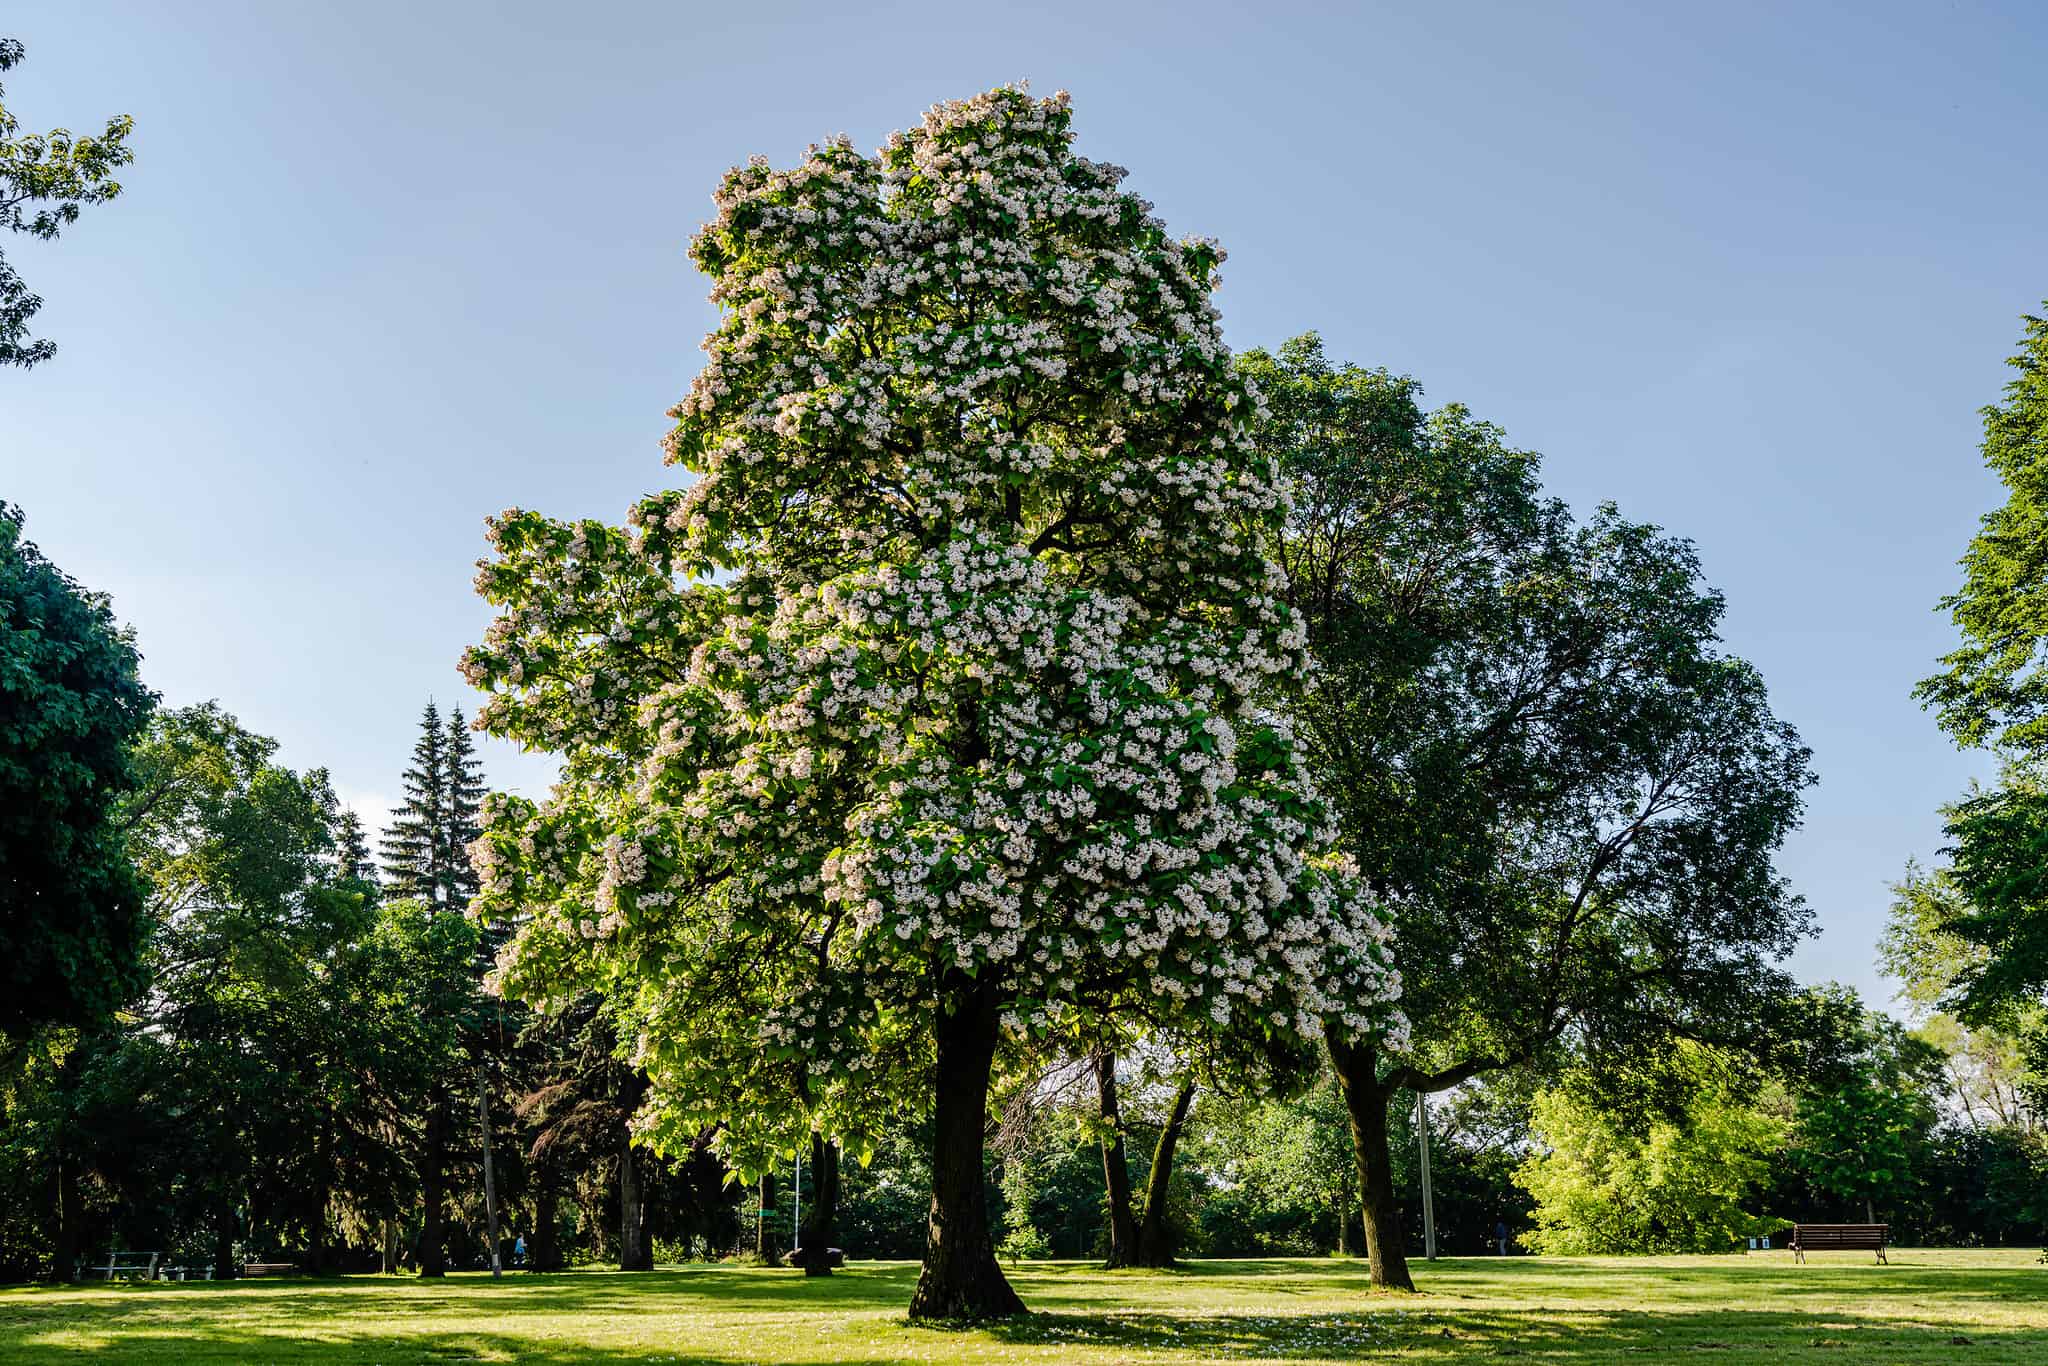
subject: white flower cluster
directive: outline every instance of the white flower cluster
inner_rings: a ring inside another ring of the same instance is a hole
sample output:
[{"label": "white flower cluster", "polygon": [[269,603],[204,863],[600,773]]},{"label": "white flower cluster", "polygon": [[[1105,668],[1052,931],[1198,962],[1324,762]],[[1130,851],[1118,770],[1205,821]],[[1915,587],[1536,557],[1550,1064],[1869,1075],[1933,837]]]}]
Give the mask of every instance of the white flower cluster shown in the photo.
[{"label": "white flower cluster", "polygon": [[1067,103],[1004,89],[935,109],[871,158],[836,140],[785,172],[758,162],[731,172],[693,249],[726,313],[669,445],[696,481],[638,504],[628,531],[505,513],[478,582],[501,614],[464,668],[494,694],[481,726],[567,756],[565,779],[548,803],[494,805],[475,856],[487,904],[526,918],[504,969],[513,989],[545,993],[566,983],[633,999],[644,1056],[676,1124],[724,1120],[792,1093],[856,1126],[918,1068],[935,984],[962,969],[1002,991],[1009,1028],[1028,1033],[1118,1014],[1175,1028],[1401,1036],[1385,930],[1354,876],[1328,853],[1333,832],[1282,728],[1253,704],[1277,672],[1304,667],[1303,634],[1260,547],[1287,508],[1279,473],[1250,449],[1258,401],[1232,370],[1209,298],[1221,252],[1205,240],[1173,241],[1115,169],[1073,156]]}]

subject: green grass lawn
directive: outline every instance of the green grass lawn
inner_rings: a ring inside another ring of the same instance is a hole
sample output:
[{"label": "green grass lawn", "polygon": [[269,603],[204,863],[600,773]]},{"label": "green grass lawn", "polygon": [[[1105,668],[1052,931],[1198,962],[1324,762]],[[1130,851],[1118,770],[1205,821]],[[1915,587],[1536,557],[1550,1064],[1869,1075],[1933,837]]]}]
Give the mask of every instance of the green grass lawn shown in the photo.
[{"label": "green grass lawn", "polygon": [[1177,1273],[1103,1272],[1081,1263],[1026,1264],[1010,1274],[1035,1314],[993,1327],[954,1331],[908,1326],[903,1311],[917,1269],[910,1264],[857,1264],[829,1280],[807,1282],[796,1272],[717,1266],[666,1269],[647,1274],[459,1275],[439,1283],[387,1278],[0,1289],[0,1363],[455,1363],[684,1363],[1397,1361],[1635,1362],[1718,1358],[1858,1362],[2048,1363],[2048,1272],[2029,1251],[1898,1251],[1884,1268],[1863,1254],[1831,1254],[1797,1268],[1787,1254],[1653,1259],[1448,1259],[1416,1270],[1425,1292],[1417,1297],[1373,1295],[1362,1262],[1306,1260],[1203,1262]]}]

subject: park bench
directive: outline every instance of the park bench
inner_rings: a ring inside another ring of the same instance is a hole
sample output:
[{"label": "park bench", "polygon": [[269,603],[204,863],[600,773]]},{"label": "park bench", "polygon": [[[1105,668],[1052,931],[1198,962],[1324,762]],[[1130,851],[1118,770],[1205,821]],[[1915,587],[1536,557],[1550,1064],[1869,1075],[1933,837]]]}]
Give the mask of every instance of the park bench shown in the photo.
[{"label": "park bench", "polygon": [[154,1280],[161,1252],[125,1252],[111,1252],[105,1267],[93,1267],[104,1272],[104,1279],[111,1281],[118,1278],[129,1280]]},{"label": "park bench", "polygon": [[1794,1226],[1789,1246],[1795,1252],[1795,1262],[1803,1263],[1808,1251],[1874,1251],[1880,1264],[1887,1264],[1888,1224],[1799,1224]]},{"label": "park bench", "polygon": [[297,1269],[294,1263],[267,1263],[253,1262],[242,1264],[241,1275],[245,1278],[268,1276],[282,1276],[291,1274]]}]

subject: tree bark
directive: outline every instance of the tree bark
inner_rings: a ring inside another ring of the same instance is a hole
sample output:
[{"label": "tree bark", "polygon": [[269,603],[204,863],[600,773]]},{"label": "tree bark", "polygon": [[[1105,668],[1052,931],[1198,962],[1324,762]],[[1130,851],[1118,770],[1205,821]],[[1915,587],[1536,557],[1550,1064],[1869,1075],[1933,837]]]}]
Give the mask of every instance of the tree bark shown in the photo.
[{"label": "tree bark", "polygon": [[645,1207],[629,1128],[623,1131],[620,1159],[620,1270],[625,1271],[652,1271],[652,1250],[646,1235]]},{"label": "tree bark", "polygon": [[316,1211],[310,1220],[308,1232],[307,1271],[315,1275],[327,1275],[333,1270],[334,1253],[328,1235],[327,1192],[322,1189],[315,1193],[313,1204]]},{"label": "tree bark", "polygon": [[1109,1216],[1110,1248],[1106,1266],[1110,1268],[1136,1265],[1138,1232],[1132,1207],[1131,1188],[1115,1075],[1115,1055],[1107,1051],[1096,1051],[1091,1060],[1097,1084],[1101,1119],[1104,1127],[1100,1142]]},{"label": "tree bark", "polygon": [[583,1228],[590,1232],[593,1259],[601,1261],[613,1261],[612,1226],[603,1219],[604,1201],[591,1186],[586,1186],[587,1197],[581,1203]]},{"label": "tree bark", "polygon": [[399,1234],[396,1220],[388,1219],[383,1222],[380,1243],[380,1267],[383,1274],[393,1274],[398,1267],[399,1253]]},{"label": "tree bark", "polygon": [[233,1280],[236,1270],[233,1257],[233,1239],[237,1224],[235,1213],[231,1207],[225,1207],[216,1212],[214,1266],[214,1277],[219,1280]]},{"label": "tree bark", "polygon": [[1358,1176],[1363,1227],[1372,1283],[1377,1287],[1413,1292],[1415,1288],[1405,1254],[1398,1205],[1392,1185],[1387,1110],[1394,1088],[1378,1079],[1376,1052],[1370,1045],[1351,1045],[1332,1032],[1326,1036],[1346,1107]]},{"label": "tree bark", "polygon": [[1192,1080],[1183,1080],[1176,1092],[1174,1101],[1156,1144],[1148,1177],[1143,1217],[1138,1232],[1134,1265],[1155,1268],[1167,1268],[1174,1264],[1176,1251],[1167,1219],[1171,1172],[1178,1141],[1184,1129],[1196,1088]]},{"label": "tree bark", "polygon": [[446,1275],[445,1223],[446,1155],[448,1120],[448,1102],[446,1094],[437,1090],[427,1120],[421,1175],[423,1210],[417,1253],[421,1278],[438,1278]]},{"label": "tree bark", "polygon": [[323,1116],[315,1141],[314,1170],[318,1173],[309,1206],[311,1210],[308,1229],[307,1269],[313,1274],[324,1275],[336,1270],[337,1252],[330,1237],[331,1223],[329,1212],[332,1182],[327,1175],[332,1170],[333,1124],[331,1113]]},{"label": "tree bark", "polygon": [[560,1193],[552,1182],[540,1185],[536,1195],[534,1229],[529,1245],[527,1265],[533,1272],[554,1272],[562,1269],[562,1257],[558,1230]]},{"label": "tree bark", "polygon": [[79,1278],[78,1264],[83,1252],[84,1203],[77,1160],[69,1154],[59,1151],[57,1174],[58,1217],[51,1278],[59,1282],[73,1282]]},{"label": "tree bark", "polygon": [[812,1202],[806,1209],[802,1227],[800,1252],[794,1259],[802,1266],[807,1276],[831,1275],[830,1250],[836,1219],[836,1207],[839,1196],[839,1155],[836,1146],[814,1132],[811,1140]]},{"label": "tree bark", "polygon": [[913,1319],[971,1320],[1013,1316],[1026,1310],[1003,1275],[995,1255],[986,1208],[984,1154],[988,1085],[999,1032],[999,1004],[992,989],[958,972],[946,974],[935,1032],[933,1190],[923,1267],[908,1310]]}]

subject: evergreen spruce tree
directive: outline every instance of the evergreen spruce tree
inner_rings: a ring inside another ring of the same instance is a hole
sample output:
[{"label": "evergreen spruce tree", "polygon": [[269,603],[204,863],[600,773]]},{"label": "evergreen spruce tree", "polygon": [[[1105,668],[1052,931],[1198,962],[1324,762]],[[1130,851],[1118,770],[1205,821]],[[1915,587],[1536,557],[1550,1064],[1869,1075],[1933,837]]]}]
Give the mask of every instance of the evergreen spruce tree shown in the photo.
[{"label": "evergreen spruce tree", "polygon": [[351,880],[365,885],[369,889],[372,902],[378,889],[378,875],[361,820],[353,810],[342,809],[336,818],[334,829],[335,863],[337,875],[344,880]]},{"label": "evergreen spruce tree", "polygon": [[471,867],[467,850],[481,834],[481,806],[487,789],[468,725],[459,706],[449,714],[443,753],[445,762],[444,823],[446,856],[443,866],[443,885],[446,904],[458,910],[465,909],[479,890],[478,880]]},{"label": "evergreen spruce tree", "polygon": [[420,735],[414,749],[412,766],[404,773],[404,802],[380,844],[387,894],[394,898],[415,898],[439,909],[444,904],[447,880],[447,814],[449,809],[446,735],[437,706],[430,699],[422,715]]}]

